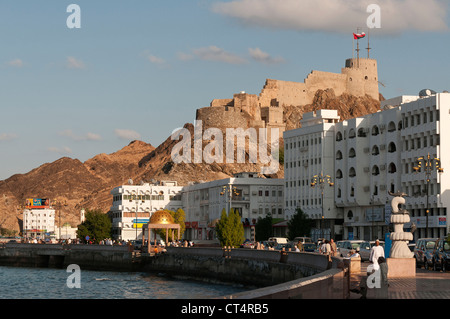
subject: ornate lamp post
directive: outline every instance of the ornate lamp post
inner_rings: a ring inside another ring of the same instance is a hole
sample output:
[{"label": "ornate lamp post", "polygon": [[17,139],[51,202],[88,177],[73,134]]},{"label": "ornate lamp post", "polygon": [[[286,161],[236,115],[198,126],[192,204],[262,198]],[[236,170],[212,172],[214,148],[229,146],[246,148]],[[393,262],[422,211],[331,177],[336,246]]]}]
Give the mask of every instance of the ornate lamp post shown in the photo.
[{"label": "ornate lamp post", "polygon": [[229,201],[229,207],[228,214],[231,210],[232,204],[232,195],[238,195],[237,188],[231,184],[230,184],[222,186],[222,192],[221,190],[220,195],[223,196],[228,195]]},{"label": "ornate lamp post", "polygon": [[320,187],[321,193],[321,203],[322,209],[321,224],[322,238],[323,236],[323,230],[324,210],[324,199],[323,201],[324,195],[324,190],[326,185],[328,185],[333,188],[334,184],[330,175],[325,175],[324,176],[322,172],[320,174],[316,175],[313,176],[311,180],[311,187],[314,188],[318,185]]},{"label": "ornate lamp post", "polygon": [[413,167],[413,169],[416,173],[419,172],[423,169],[425,173],[426,179],[426,237],[428,237],[428,228],[429,222],[428,224],[429,214],[429,186],[431,174],[435,169],[439,173],[443,173],[444,169],[440,167],[440,159],[436,157],[431,157],[429,153],[427,154],[429,155],[420,157],[417,160],[417,166]]}]

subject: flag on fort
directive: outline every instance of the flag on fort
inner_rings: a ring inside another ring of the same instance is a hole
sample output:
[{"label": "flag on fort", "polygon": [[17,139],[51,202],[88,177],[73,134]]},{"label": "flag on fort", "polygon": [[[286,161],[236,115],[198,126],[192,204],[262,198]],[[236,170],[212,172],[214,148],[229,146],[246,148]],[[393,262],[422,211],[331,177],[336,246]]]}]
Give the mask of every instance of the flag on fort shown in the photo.
[{"label": "flag on fort", "polygon": [[359,34],[357,34],[353,33],[354,39],[360,39],[364,38],[366,34],[363,32]]}]

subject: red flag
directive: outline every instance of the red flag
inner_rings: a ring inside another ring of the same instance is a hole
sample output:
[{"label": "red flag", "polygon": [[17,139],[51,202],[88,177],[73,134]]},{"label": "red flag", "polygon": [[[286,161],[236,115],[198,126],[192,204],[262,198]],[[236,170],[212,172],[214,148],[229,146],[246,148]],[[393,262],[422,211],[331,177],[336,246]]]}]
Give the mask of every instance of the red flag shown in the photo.
[{"label": "red flag", "polygon": [[357,34],[353,33],[354,39],[360,39],[364,38],[366,34],[363,32],[361,34]]}]

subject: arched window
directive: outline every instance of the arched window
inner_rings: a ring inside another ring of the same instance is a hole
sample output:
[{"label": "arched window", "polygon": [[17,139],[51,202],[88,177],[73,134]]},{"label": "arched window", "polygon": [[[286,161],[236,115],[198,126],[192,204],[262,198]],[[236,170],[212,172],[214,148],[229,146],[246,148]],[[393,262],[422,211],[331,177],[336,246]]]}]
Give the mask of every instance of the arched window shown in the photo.
[{"label": "arched window", "polygon": [[391,153],[396,152],[396,146],[394,142],[390,142],[392,143],[389,143],[388,148],[388,152]]},{"label": "arched window", "polygon": [[372,149],[372,155],[378,155],[379,153],[379,149],[377,145],[374,145]]},{"label": "arched window", "polygon": [[351,138],[355,138],[356,136],[355,130],[352,128],[351,130],[350,128],[349,135],[350,140]]},{"label": "arched window", "polygon": [[337,132],[336,137],[336,141],[341,141],[343,139],[342,134],[341,132]]},{"label": "arched window", "polygon": [[353,213],[350,209],[347,214],[347,218],[350,219],[354,218],[353,217]]},{"label": "arched window", "polygon": [[356,172],[354,168],[352,166],[349,170],[349,177],[354,177],[356,176]]},{"label": "arched window", "polygon": [[396,131],[396,126],[394,122],[392,120],[388,125],[388,132],[391,132]]},{"label": "arched window", "polygon": [[336,179],[342,179],[343,177],[342,171],[339,169],[336,171]]},{"label": "arched window", "polygon": [[379,134],[379,130],[378,126],[374,125],[372,128],[372,130],[371,135],[373,136],[377,136]]},{"label": "arched window", "polygon": [[376,165],[374,165],[372,169],[372,175],[375,175],[373,176],[379,175],[380,172],[378,166]]},{"label": "arched window", "polygon": [[366,131],[366,129],[365,128],[362,128],[358,129],[358,137],[365,137],[367,136]]},{"label": "arched window", "polygon": [[354,148],[350,148],[349,153],[349,158],[354,158],[356,155],[355,149]]},{"label": "arched window", "polygon": [[397,169],[396,171],[396,165],[394,163],[390,163],[388,169],[388,173],[396,173]]},{"label": "arched window", "polygon": [[336,160],[341,160],[343,158],[342,153],[339,149],[336,153]]}]

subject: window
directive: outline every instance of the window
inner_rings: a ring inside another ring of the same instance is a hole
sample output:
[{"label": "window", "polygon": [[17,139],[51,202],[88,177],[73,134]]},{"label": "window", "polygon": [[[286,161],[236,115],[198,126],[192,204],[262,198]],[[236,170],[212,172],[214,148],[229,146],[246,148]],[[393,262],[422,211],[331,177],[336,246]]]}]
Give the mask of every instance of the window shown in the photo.
[{"label": "window", "polygon": [[396,127],[394,122],[391,121],[388,125],[388,132],[392,132],[396,131]]},{"label": "window", "polygon": [[354,177],[356,176],[356,172],[354,168],[352,166],[349,170],[349,177]]},{"label": "window", "polygon": [[388,169],[388,173],[392,174],[395,173],[396,173],[396,165],[394,163],[390,163]]},{"label": "window", "polygon": [[360,128],[358,131],[358,137],[365,137],[367,136],[366,131],[364,128]]},{"label": "window", "polygon": [[374,145],[372,149],[372,155],[377,155],[379,154],[379,150],[378,146]]},{"label": "window", "polygon": [[342,138],[342,133],[340,132],[339,131],[336,135],[336,141],[340,141],[344,138]]},{"label": "window", "polygon": [[343,158],[342,153],[342,152],[338,150],[336,154],[336,160],[341,160]]},{"label": "window", "polygon": [[373,136],[377,136],[379,134],[379,130],[378,126],[374,125],[372,128],[372,132],[371,135]]},{"label": "window", "polygon": [[336,171],[336,178],[338,179],[342,179],[343,177],[342,171],[339,169]]},{"label": "window", "polygon": [[392,143],[389,143],[388,148],[388,152],[391,153],[396,152],[396,146],[394,142],[390,142]]},{"label": "window", "polygon": [[355,149],[353,148],[352,147],[349,151],[349,156],[350,158],[354,158],[356,155]]},{"label": "window", "polygon": [[356,137],[356,134],[354,129],[352,129],[354,128],[350,129],[349,134],[349,138],[351,139]]},{"label": "window", "polygon": [[375,175],[379,175],[380,172],[378,167],[376,164],[374,167],[373,165],[372,171],[372,175],[377,176]]}]

